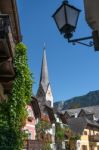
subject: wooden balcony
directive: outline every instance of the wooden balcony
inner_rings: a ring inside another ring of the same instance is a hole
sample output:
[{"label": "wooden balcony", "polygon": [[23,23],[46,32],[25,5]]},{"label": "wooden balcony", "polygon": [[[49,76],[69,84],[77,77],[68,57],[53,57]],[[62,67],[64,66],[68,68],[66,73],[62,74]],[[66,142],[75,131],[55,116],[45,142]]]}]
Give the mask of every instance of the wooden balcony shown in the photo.
[{"label": "wooden balcony", "polygon": [[90,135],[89,137],[89,141],[92,142],[99,142],[99,135]]},{"label": "wooden balcony", "polygon": [[[0,82],[4,83],[4,86],[3,84],[5,92],[8,92],[9,91],[11,87],[11,83],[6,83],[5,85],[5,82],[8,82],[13,80],[15,76],[15,72],[13,67],[13,63],[12,62],[14,54],[14,50],[15,46],[14,45],[14,41],[13,39],[11,27],[10,20],[9,16],[4,14],[0,14]],[[6,86],[7,84],[9,88],[7,90]]]},{"label": "wooden balcony", "polygon": [[15,78],[15,74],[14,69],[12,64],[12,60],[10,59],[8,59],[0,63],[0,82],[8,82],[14,79]]},{"label": "wooden balcony", "polygon": [[4,93],[7,94],[11,93],[12,87],[12,82],[15,77],[15,72],[13,66],[13,59],[15,52],[15,44],[16,44],[21,41],[21,36],[19,20],[18,12],[17,7],[16,0],[0,0],[0,32],[0,81],[2,84],[4,88]]},{"label": "wooden balcony", "polygon": [[15,41],[13,37],[13,35],[11,23],[9,16],[10,15],[0,14],[0,55],[1,53],[0,59],[3,57],[11,57],[9,56],[13,57],[15,52],[14,53],[15,45]]},{"label": "wooden balcony", "polygon": [[13,37],[15,41],[15,43],[17,43],[21,41],[21,35],[20,26],[18,12],[16,0],[0,0],[0,12],[2,12],[4,14],[8,14],[10,17],[12,29]]},{"label": "wooden balcony", "polygon": [[0,39],[0,60],[3,60],[9,58],[11,56],[10,53],[8,45],[6,39]]}]

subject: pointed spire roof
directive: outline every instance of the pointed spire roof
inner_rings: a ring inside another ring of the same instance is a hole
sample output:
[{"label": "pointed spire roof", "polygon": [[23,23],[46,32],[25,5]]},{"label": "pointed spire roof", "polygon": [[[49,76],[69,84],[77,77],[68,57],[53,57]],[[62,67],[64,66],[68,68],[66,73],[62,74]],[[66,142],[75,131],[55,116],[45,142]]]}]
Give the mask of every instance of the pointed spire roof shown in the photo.
[{"label": "pointed spire roof", "polygon": [[43,52],[43,56],[42,63],[41,70],[40,83],[38,84],[42,85],[42,87],[45,93],[47,89],[49,84],[48,71],[47,60],[46,55],[46,51],[45,46],[44,44]]},{"label": "pointed spire roof", "polygon": [[48,106],[52,107],[53,105],[53,98],[52,94],[49,80],[48,75],[48,68],[47,64],[46,51],[45,45],[44,44],[43,53],[42,63],[41,70],[40,79],[39,84],[39,88],[38,88],[36,96],[38,100],[38,102],[42,111],[44,111],[45,104]]}]

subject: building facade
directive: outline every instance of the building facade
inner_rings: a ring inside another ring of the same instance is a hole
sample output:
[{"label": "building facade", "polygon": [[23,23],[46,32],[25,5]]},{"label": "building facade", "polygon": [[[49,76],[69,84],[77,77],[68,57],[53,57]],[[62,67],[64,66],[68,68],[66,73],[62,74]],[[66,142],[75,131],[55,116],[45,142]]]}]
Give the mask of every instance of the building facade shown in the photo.
[{"label": "building facade", "polygon": [[85,12],[85,14],[86,20],[88,24],[92,29],[93,30],[98,30],[99,33],[99,1],[97,0],[92,1],[88,0],[84,0]]},{"label": "building facade", "polygon": [[28,117],[27,118],[24,128],[25,132],[28,134],[28,140],[35,140],[36,132],[35,126],[36,124],[36,120],[33,110],[32,105],[31,104],[27,106]]},{"label": "building facade", "polygon": [[51,145],[52,149],[54,149],[55,139],[55,134],[54,129],[55,131],[55,126],[54,121],[55,123],[55,118],[53,112],[53,96],[50,83],[49,81],[48,72],[47,60],[46,55],[46,50],[44,46],[43,53],[42,64],[41,69],[41,73],[40,77],[39,86],[36,97],[38,101],[40,107],[41,113],[41,118],[47,118],[49,120],[52,125],[52,126],[48,131],[47,129],[47,134],[50,134],[52,139],[52,143]]},{"label": "building facade", "polygon": [[69,127],[76,136],[77,136],[78,134],[79,138],[75,143],[75,145],[74,147],[73,142],[71,143],[70,148],[72,150],[99,150],[99,124],[92,120],[90,120],[85,117],[79,117],[77,118],[73,118],[68,120],[68,125]]},{"label": "building facade", "polygon": [[16,0],[0,0],[0,101],[7,99],[7,95],[11,93],[12,85],[12,81],[14,80],[15,76],[15,70],[13,66],[13,59],[15,51],[15,44],[16,44],[21,41],[21,37],[20,28],[19,20],[17,7]]},{"label": "building facade", "polygon": [[[55,119],[53,109],[53,97],[49,80],[48,73],[48,68],[47,64],[46,51],[44,47],[42,62],[41,69],[41,71],[39,85],[36,96],[32,96],[31,104],[27,106],[28,114],[28,118],[25,125],[24,130],[28,133],[28,137],[26,147],[28,144],[28,149],[33,149],[38,150],[42,147],[42,143],[43,143],[45,139],[52,142],[53,140],[54,142],[53,128],[53,124],[55,121]],[[48,129],[46,129],[46,134],[42,133],[42,130],[38,129],[40,130],[39,134],[37,133],[36,132],[36,126],[37,124],[43,122],[41,121],[46,122],[44,123],[50,126],[50,128]]]},{"label": "building facade", "polygon": [[92,35],[94,43],[94,47],[96,51],[99,51],[99,1],[97,0],[92,1],[88,0],[84,0],[85,11],[85,15],[86,21],[91,29],[92,29]]},{"label": "building facade", "polygon": [[[70,145],[70,149],[73,150],[99,150],[99,106],[97,105],[98,106],[82,107],[84,108],[71,109],[64,111],[58,114],[60,119],[61,119],[62,123],[67,125],[72,132],[71,137],[71,139],[77,139],[75,140],[71,140],[69,141]],[[69,139],[70,138],[66,139],[69,140]]]}]

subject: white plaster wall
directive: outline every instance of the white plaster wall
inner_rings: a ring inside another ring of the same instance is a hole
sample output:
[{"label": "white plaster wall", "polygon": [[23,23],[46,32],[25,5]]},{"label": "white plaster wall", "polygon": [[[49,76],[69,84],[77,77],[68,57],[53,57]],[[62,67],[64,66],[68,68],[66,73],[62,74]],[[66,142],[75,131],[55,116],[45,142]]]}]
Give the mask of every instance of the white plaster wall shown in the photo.
[{"label": "white plaster wall", "polygon": [[46,100],[51,102],[51,107],[53,107],[53,97],[51,89],[51,86],[49,84],[46,94]]}]

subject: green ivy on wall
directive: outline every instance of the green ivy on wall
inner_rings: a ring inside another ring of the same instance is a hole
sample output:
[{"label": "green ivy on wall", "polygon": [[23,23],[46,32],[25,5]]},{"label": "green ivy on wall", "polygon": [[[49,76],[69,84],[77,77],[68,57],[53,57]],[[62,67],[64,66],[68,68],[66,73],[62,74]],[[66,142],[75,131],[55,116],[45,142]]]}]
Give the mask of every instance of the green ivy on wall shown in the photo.
[{"label": "green ivy on wall", "polygon": [[20,43],[16,45],[15,52],[14,65],[16,72],[16,76],[14,81],[13,82],[12,94],[10,96],[7,101],[0,103],[0,150],[2,149],[5,150],[22,150],[24,141],[24,133],[22,129],[24,127],[27,116],[27,111],[26,107],[29,102],[30,102],[32,93],[32,79],[31,75],[27,62],[27,50],[24,44],[22,43]]}]

